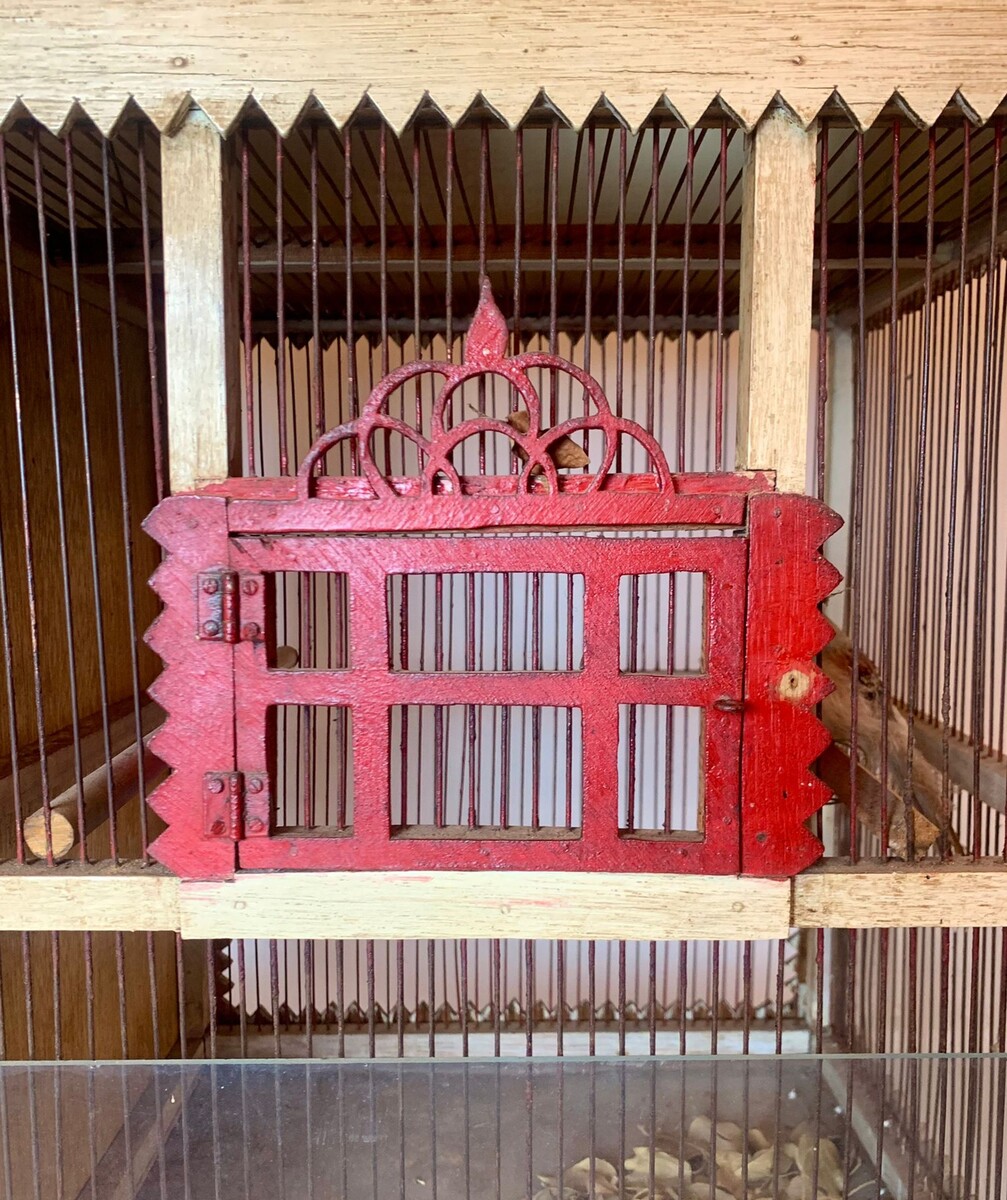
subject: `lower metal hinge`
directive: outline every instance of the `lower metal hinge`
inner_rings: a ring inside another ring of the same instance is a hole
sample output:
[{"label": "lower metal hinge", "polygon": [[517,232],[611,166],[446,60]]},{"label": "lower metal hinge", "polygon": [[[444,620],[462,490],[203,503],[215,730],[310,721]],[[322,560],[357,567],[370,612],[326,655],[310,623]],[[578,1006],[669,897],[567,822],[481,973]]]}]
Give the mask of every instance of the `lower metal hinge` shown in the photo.
[{"label": "lower metal hinge", "polygon": [[207,772],[203,782],[204,818],[204,836],[238,841],[244,838],[268,836],[271,831],[271,797],[268,775],[264,772],[243,773],[239,772]]}]

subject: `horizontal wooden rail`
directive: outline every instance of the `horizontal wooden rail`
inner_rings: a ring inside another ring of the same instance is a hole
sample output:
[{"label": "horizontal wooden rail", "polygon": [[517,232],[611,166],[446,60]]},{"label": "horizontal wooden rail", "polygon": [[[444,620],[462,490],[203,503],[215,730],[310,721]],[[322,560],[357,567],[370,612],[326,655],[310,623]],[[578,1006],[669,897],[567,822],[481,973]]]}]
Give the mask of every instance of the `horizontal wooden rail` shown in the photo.
[{"label": "horizontal wooden rail", "polygon": [[734,877],[509,872],[311,873],[247,873],[225,883],[181,882],[155,866],[10,866],[0,869],[0,930],[173,930],[188,938],[378,938],[454,937],[592,939],[770,939],[784,937],[792,928],[983,927],[1007,925],[1007,864],[987,862],[937,864],[825,863],[792,880],[739,879]]}]

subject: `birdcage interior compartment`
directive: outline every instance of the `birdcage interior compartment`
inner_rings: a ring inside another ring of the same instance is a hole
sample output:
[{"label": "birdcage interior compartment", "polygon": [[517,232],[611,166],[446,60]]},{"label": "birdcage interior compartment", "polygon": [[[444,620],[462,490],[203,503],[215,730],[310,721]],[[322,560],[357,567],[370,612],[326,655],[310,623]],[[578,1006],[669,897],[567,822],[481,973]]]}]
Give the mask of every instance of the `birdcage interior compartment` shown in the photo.
[{"label": "birdcage interior compartment", "polygon": [[[259,1196],[339,1177],[338,1195],[648,1196],[1004,1196],[1003,954],[1005,599],[1001,126],[951,105],[929,126],[890,103],[865,130],[833,99],[810,130],[780,109],[749,130],[719,101],[691,126],[663,101],[637,129],[603,102],[576,128],[544,94],[515,126],[481,100],[452,122],[429,100],[397,130],[368,99],[340,123],[311,101],[282,134],[253,100],[222,136],[198,110],[170,132],[131,107],[108,136],[81,116],[57,134],[21,113],[0,135],[5,331],[0,343],[0,629],[3,639],[0,810],[5,876],[17,884],[0,948],[0,1195]],[[186,272],[198,268],[214,299],[194,339]],[[794,312],[786,371],[766,358],[773,319]],[[778,225],[771,188],[805,180],[793,225]],[[158,1060],[84,1074],[43,1065],[79,1059]],[[759,290],[793,242],[786,297]],[[767,386],[798,423],[774,430]]]}]

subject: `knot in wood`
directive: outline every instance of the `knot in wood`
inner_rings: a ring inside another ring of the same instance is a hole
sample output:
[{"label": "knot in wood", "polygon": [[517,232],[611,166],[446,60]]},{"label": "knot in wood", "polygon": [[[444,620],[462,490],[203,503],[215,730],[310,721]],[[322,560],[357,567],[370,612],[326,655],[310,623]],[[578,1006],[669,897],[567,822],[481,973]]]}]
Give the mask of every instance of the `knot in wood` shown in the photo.
[{"label": "knot in wood", "polygon": [[810,691],[812,684],[812,679],[809,673],[796,669],[790,669],[784,673],[778,684],[778,692],[781,698],[793,702],[801,701]]}]

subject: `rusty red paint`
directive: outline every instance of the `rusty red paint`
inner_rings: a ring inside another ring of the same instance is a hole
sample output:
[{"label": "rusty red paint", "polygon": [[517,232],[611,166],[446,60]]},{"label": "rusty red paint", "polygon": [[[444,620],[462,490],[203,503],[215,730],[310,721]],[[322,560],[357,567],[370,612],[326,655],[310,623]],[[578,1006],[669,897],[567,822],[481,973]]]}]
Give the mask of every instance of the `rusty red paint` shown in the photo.
[{"label": "rusty red paint", "polygon": [[[460,363],[415,362],[392,372],[376,386],[358,419],[318,438],[293,481],[240,479],[161,502],[145,525],[168,553],[152,582],[166,606],[147,638],[166,666],[152,693],[169,714],[154,749],[174,770],[150,802],[169,825],[151,852],[184,878],[228,877],[237,869],[546,869],[787,875],[818,855],[802,823],[829,795],[806,771],[825,740],[813,710],[826,685],[812,658],[828,638],[817,605],[834,584],[834,573],[816,551],[838,520],[815,500],[774,494],[766,475],[673,475],[658,444],[643,428],[614,414],[595,380],[571,363],[543,352],[507,357],[507,328],[486,286]],[[394,706],[409,705],[550,705],[582,710],[583,808],[581,829],[394,829],[391,824],[390,715]],[[584,664],[580,671],[408,672],[391,662],[386,593],[388,575],[555,571],[557,562],[572,562],[584,580]],[[702,832],[688,835],[618,829],[619,707],[638,704],[699,706],[705,711]],[[270,708],[279,705],[346,706],[353,714],[354,814],[351,831],[276,829]],[[659,675],[620,671],[619,578],[695,570],[707,576],[706,663],[702,675]],[[346,669],[273,669],[268,639],[275,572],[341,572],[348,578],[350,661]],[[463,383],[488,373],[506,379],[528,408],[527,433],[483,415],[449,425],[450,398]],[[528,456],[520,474],[475,479],[458,475],[451,454],[464,440],[491,432],[502,434]],[[545,367],[571,375],[590,401],[587,414],[546,429],[529,369]],[[442,376],[429,438],[388,414],[386,399],[406,382],[428,372]],[[594,474],[560,476],[549,452],[556,440],[588,430],[601,431],[606,449]],[[416,479],[389,479],[378,469],[371,448],[386,429],[415,443],[422,469]],[[571,536],[586,527],[640,528],[709,525],[719,536],[611,539]],[[556,537],[388,538],[387,533],[413,531],[430,534],[511,527],[550,529]],[[621,435],[643,444],[653,469],[642,476],[611,473]],[[317,474],[327,453],[341,442],[351,442],[361,475],[341,480]],[[795,702],[773,692],[786,672],[805,672],[814,685]]]}]

